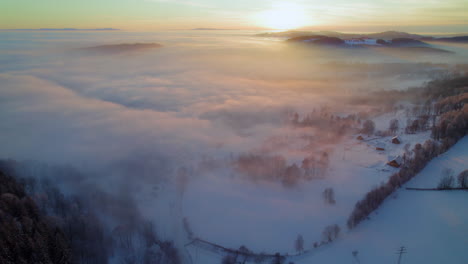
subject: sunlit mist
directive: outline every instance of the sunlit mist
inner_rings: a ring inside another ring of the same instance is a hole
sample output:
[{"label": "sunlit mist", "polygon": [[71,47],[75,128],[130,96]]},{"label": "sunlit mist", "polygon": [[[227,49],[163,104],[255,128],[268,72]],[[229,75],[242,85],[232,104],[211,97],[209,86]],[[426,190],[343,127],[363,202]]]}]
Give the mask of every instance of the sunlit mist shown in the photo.
[{"label": "sunlit mist", "polygon": [[274,29],[282,30],[286,30],[298,28],[310,25],[310,19],[306,14],[303,7],[297,4],[285,2],[279,2],[281,3],[274,4],[272,8],[268,10],[262,11],[254,15],[254,23],[260,26],[269,28]]},{"label": "sunlit mist", "polygon": [[350,0],[100,0],[64,1],[50,0],[0,0],[0,263],[89,264],[194,264],[425,263],[468,263],[466,251],[468,227],[468,39],[467,0]]}]

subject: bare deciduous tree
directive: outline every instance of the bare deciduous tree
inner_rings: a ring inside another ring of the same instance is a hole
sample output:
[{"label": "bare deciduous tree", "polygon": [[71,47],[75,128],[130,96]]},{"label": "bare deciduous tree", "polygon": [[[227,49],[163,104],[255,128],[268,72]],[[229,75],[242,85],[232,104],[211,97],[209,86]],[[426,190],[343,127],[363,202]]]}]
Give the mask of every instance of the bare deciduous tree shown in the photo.
[{"label": "bare deciduous tree", "polygon": [[460,187],[461,188],[468,188],[468,170],[464,170],[458,175],[457,180]]},{"label": "bare deciduous tree", "polygon": [[336,224],[332,225],[330,225],[325,228],[323,232],[323,240],[326,242],[331,242],[336,239],[339,235],[341,230],[339,226]]},{"label": "bare deciduous tree", "polygon": [[295,248],[297,252],[302,252],[304,249],[304,240],[302,236],[303,235],[298,235],[296,240],[295,241]]},{"label": "bare deciduous tree", "polygon": [[399,121],[397,119],[393,119],[390,121],[389,128],[390,132],[394,134],[398,131],[399,127]]},{"label": "bare deciduous tree", "polygon": [[363,126],[361,132],[370,136],[371,135],[374,133],[375,129],[375,123],[371,120],[366,120],[363,124]]},{"label": "bare deciduous tree", "polygon": [[439,183],[437,188],[440,189],[448,189],[453,188],[454,182],[453,170],[448,168],[445,168],[442,172],[442,177]]},{"label": "bare deciduous tree", "polygon": [[331,188],[326,188],[323,192],[322,194],[324,199],[325,203],[328,204],[334,205],[336,202],[334,194],[334,190]]}]

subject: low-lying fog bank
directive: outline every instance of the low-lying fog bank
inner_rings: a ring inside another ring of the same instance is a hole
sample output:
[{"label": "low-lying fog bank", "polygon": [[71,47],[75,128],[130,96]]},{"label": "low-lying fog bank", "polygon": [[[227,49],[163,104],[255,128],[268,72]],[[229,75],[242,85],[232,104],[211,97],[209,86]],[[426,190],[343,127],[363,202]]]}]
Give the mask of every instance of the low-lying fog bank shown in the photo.
[{"label": "low-lying fog bank", "polygon": [[[31,177],[43,177],[35,169],[48,164],[53,167],[70,166],[79,172],[77,177],[67,170],[52,173],[59,189],[66,195],[83,196],[95,210],[109,232],[122,225],[152,222],[160,242],[172,240],[182,253],[182,260],[190,258],[182,245],[189,241],[187,233],[231,247],[245,246],[260,251],[294,252],[293,241],[300,232],[310,247],[321,240],[323,228],[336,223],[344,229],[346,218],[357,199],[374,186],[387,179],[392,169],[375,175],[378,166],[385,166],[387,155],[405,151],[403,146],[377,156],[374,146],[356,143],[354,135],[361,132],[367,121],[374,120],[374,130],[388,141],[389,120],[397,118],[400,126],[393,133],[404,133],[407,120],[417,119],[420,114],[408,100],[402,100],[398,93],[411,87],[424,85],[429,80],[465,73],[468,50],[463,46],[438,45],[457,54],[427,54],[423,56],[410,56],[378,50],[354,50],[298,46],[282,41],[254,36],[253,32],[216,32],[170,32],[148,33],[112,32],[1,32],[0,52],[0,159],[11,159],[36,164],[26,174]],[[336,206],[324,201],[324,189],[334,187]],[[93,53],[106,52],[105,56],[96,56],[75,51],[94,46]],[[419,131],[418,135],[407,137],[414,144],[417,137],[429,138],[429,132]],[[126,46],[121,43],[158,43],[150,47]],[[359,160],[345,155],[346,151],[359,153]],[[137,48],[138,52],[119,52],[125,50]],[[379,124],[379,116],[389,114]],[[300,184],[290,183],[300,178]]]}]

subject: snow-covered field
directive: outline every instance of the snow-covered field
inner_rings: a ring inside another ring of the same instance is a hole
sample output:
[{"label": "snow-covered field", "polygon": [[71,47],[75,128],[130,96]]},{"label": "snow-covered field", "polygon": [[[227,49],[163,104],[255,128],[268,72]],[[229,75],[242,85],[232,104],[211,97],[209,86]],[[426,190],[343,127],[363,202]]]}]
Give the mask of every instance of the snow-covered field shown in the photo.
[{"label": "snow-covered field", "polygon": [[[394,194],[393,199],[389,199],[372,215],[370,220],[363,223],[330,246],[318,251],[310,257],[296,263],[308,263],[312,261],[316,263],[352,263],[352,251],[357,250],[361,263],[396,263],[397,258],[396,251],[401,246],[406,246],[408,253],[403,256],[403,263],[468,263],[468,210],[467,205],[468,191],[410,191],[402,188]],[[404,186],[407,187],[421,187],[434,188],[438,183],[441,177],[441,173],[444,168],[454,169],[455,175],[468,168],[468,136],[461,140],[447,152],[432,160],[425,169]]]},{"label": "snow-covered field", "polygon": [[[331,244],[323,246],[299,257],[287,260],[297,263],[356,263],[357,259],[362,263],[396,263],[398,257],[396,253],[399,246],[406,246],[408,253],[403,256],[403,263],[466,263],[468,259],[466,248],[468,244],[468,212],[465,201],[468,197],[468,191],[452,191],[448,192],[436,191],[411,191],[401,188],[364,222],[354,230],[349,231],[344,228],[341,237]],[[316,183],[304,188],[312,188],[307,194],[278,197],[273,198],[273,194],[252,189],[236,192],[234,186],[231,193],[217,194],[211,200],[213,204],[220,203],[223,207],[207,215],[206,225],[213,231],[208,239],[234,247],[236,242],[245,237],[245,246],[258,250],[276,251],[282,245],[292,253],[293,241],[297,233],[302,233],[309,247],[315,234],[321,230],[316,225],[339,222],[340,218],[346,216],[347,211],[355,202],[352,198],[356,199],[372,185],[379,182],[379,175],[374,173],[361,174],[357,171],[348,171],[348,174],[333,173],[343,177],[334,179],[343,183],[334,185],[337,195],[337,208],[320,207],[321,197],[312,191],[328,185],[324,183]],[[426,168],[404,187],[435,187],[440,179],[442,170],[448,167],[453,169],[456,175],[468,167],[468,137],[465,137],[447,152],[431,161]],[[189,247],[195,263],[220,263],[220,256],[194,247]],[[246,197],[251,195],[265,198],[259,201],[271,206],[270,213],[262,219],[258,219],[267,209],[243,200],[242,195]],[[254,220],[250,226],[238,215],[248,216],[245,212],[250,212]],[[226,226],[209,219],[218,219],[223,211]],[[224,203],[228,198],[236,195],[236,202]],[[339,195],[346,189],[354,190],[347,195]],[[346,175],[353,176],[353,180],[346,181]],[[353,256],[352,251],[357,251],[357,258]],[[378,175],[376,179],[372,178],[372,174]],[[206,186],[207,196],[210,188]],[[273,210],[275,205],[280,205]]]},{"label": "snow-covered field", "polygon": [[[325,179],[314,179],[308,182],[302,182],[294,188],[286,188],[277,183],[267,183],[255,184],[237,177],[235,173],[218,170],[192,179],[182,201],[182,214],[187,218],[196,237],[230,248],[237,249],[242,245],[255,252],[290,254],[296,254],[294,242],[299,234],[305,239],[304,250],[314,249],[313,244],[323,241],[322,233],[326,226],[338,224],[344,233],[346,229],[346,222],[356,202],[374,187],[386,181],[398,169],[385,165],[390,157],[402,155],[406,144],[422,143],[430,137],[430,131],[410,135],[404,134],[401,128],[398,132],[402,144],[391,144],[391,137],[364,136],[364,141],[357,140],[356,135],[348,136],[334,146],[330,156],[330,168]],[[403,110],[398,112],[380,115],[374,118],[376,129],[386,130],[390,119],[397,118],[403,124]],[[330,187],[334,189],[336,205],[325,204],[322,194],[325,189]],[[385,150],[376,150],[376,146],[385,148]]]}]

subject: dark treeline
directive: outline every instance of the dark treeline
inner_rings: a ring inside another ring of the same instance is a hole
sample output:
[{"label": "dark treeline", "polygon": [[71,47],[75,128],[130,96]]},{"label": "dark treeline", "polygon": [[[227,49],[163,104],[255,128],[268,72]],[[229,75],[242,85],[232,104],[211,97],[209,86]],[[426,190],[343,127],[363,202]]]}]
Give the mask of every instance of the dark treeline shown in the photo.
[{"label": "dark treeline", "polygon": [[[333,114],[328,107],[323,107],[318,110],[313,111],[305,114],[304,116],[300,116],[297,112],[290,113],[289,121],[291,125],[298,127],[312,127],[319,128],[323,130],[327,131],[327,134],[328,140],[336,140],[336,138],[342,136],[347,132],[358,128],[361,123],[363,116],[355,114],[350,114],[346,116],[341,116]],[[322,141],[327,139],[327,138],[320,138]]]},{"label": "dark treeline", "polygon": [[[2,249],[13,249],[7,254],[11,258],[29,258],[34,257],[38,261],[26,261],[0,262],[5,263],[78,263],[97,264],[113,262],[143,264],[164,263],[177,264],[181,263],[178,251],[172,242],[161,240],[155,231],[152,222],[141,219],[135,205],[124,194],[116,195],[111,194],[92,186],[88,186],[88,192],[81,190],[75,190],[78,194],[65,194],[61,191],[65,188],[54,183],[58,178],[67,179],[75,184],[84,180],[80,172],[72,167],[50,166],[37,163],[8,160],[0,162],[0,170],[12,176],[6,179],[16,179],[18,188],[11,190],[2,187],[2,199],[5,191],[5,201],[15,201],[16,207],[25,205],[20,214],[16,213],[5,219],[13,223],[12,225],[2,219],[1,226],[4,233],[0,238],[0,243],[7,243]],[[22,221],[33,226],[36,221],[41,229],[32,229],[36,235],[27,238],[25,244],[18,240],[18,235],[12,236],[8,234],[22,234],[23,230],[31,230],[17,224]],[[27,246],[29,253],[16,249]],[[2,182],[2,186],[13,186]],[[36,258],[50,258],[43,261]]]},{"label": "dark treeline", "polygon": [[[447,97],[462,94],[467,92],[468,88],[466,85],[468,77],[467,75],[468,69],[466,66],[460,65],[450,72],[446,72],[439,74],[439,78],[430,81],[424,85],[423,89],[420,87],[411,87],[405,90],[383,90],[371,92],[365,96],[353,96],[349,98],[351,103],[357,105],[377,105],[384,109],[389,110],[395,107],[396,104],[401,101],[410,101],[415,102],[424,106],[425,104],[435,102]],[[446,89],[440,89],[440,87],[446,85]]]},{"label": "dark treeline", "polygon": [[36,204],[31,197],[27,195],[22,184],[21,184],[14,178],[0,170],[0,263],[8,264],[39,263],[47,264],[51,263],[64,264],[71,263],[71,252],[69,242],[64,233],[56,224],[54,220],[42,214]]},{"label": "dark treeline", "polygon": [[432,128],[432,138],[435,140],[428,140],[423,144],[416,144],[411,152],[406,152],[403,156],[403,163],[399,172],[392,175],[386,183],[368,192],[364,198],[357,203],[347,222],[348,228],[352,229],[367,217],[382,204],[384,200],[423,169],[430,160],[445,152],[459,140],[467,134],[468,130],[468,105],[466,100],[468,93],[468,76],[457,76],[459,77],[433,81],[429,83],[423,88],[419,90],[411,90],[426,96],[421,100],[438,99],[435,103],[435,114],[437,118]]},{"label": "dark treeline", "polygon": [[423,90],[421,90],[425,98],[437,99],[439,100],[446,97],[462,94],[468,92],[468,76],[465,72],[465,74],[455,74],[445,77],[447,78],[436,79],[429,82],[428,83]]}]

